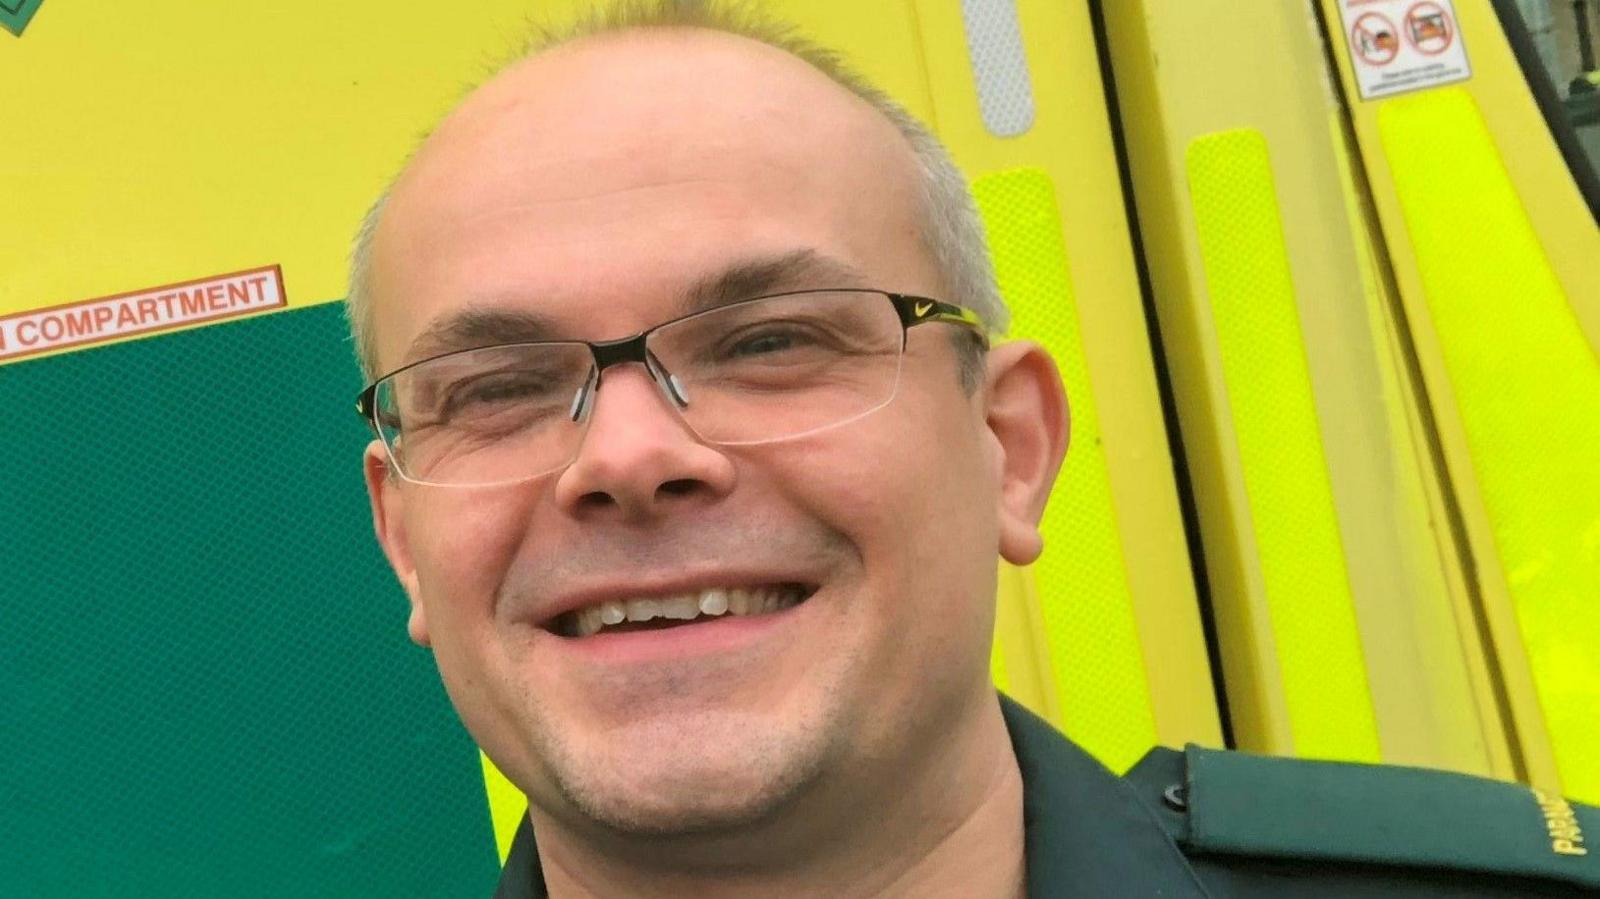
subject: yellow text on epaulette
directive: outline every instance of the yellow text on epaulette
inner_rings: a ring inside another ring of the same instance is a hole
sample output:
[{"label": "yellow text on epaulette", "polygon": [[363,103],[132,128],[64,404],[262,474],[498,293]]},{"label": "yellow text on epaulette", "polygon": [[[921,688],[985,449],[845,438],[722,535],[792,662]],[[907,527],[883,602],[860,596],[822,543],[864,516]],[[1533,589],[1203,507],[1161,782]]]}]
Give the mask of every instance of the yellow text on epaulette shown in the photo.
[{"label": "yellow text on epaulette", "polygon": [[1531,790],[1545,818],[1553,852],[1560,855],[1585,856],[1587,852],[1575,812],[1571,805],[1559,796],[1553,797],[1537,789]]}]

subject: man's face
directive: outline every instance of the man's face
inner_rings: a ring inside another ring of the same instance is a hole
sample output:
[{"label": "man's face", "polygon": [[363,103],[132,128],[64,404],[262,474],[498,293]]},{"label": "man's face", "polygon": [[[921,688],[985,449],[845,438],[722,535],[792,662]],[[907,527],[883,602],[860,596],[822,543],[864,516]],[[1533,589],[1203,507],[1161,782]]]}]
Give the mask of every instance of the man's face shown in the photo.
[{"label": "man's face", "polygon": [[[368,474],[381,539],[412,600],[411,635],[432,647],[447,690],[476,740],[547,815],[643,834],[717,829],[758,820],[820,791],[895,789],[895,770],[923,754],[986,693],[996,562],[1000,454],[984,421],[983,393],[962,390],[948,325],[913,328],[893,402],[857,422],[792,441],[744,447],[708,446],[687,430],[639,365],[608,369],[579,455],[568,468],[535,480],[483,489],[419,486],[384,477],[381,449],[369,447]],[[539,314],[567,337],[597,341],[626,336],[673,317],[696,286],[799,254],[854,269],[862,282],[846,286],[804,269],[761,287],[771,290],[850,286],[941,296],[943,286],[918,236],[915,161],[891,125],[801,62],[753,43],[719,34],[684,31],[587,40],[517,66],[472,96],[431,138],[393,193],[375,242],[378,361],[385,372],[417,357],[415,337],[469,309]],[[649,632],[564,636],[551,616],[574,605],[686,594],[710,588],[802,592],[801,604],[767,614],[702,621]]]}]

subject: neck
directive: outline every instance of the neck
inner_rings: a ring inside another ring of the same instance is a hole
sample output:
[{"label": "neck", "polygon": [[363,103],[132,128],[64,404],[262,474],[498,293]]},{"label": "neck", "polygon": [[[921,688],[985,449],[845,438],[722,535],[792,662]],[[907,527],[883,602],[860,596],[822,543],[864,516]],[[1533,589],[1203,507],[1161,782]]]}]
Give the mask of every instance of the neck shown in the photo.
[{"label": "neck", "polygon": [[[796,899],[889,899],[895,897],[1018,899],[1025,891],[1021,776],[998,705],[991,691],[965,726],[938,739],[939,750],[894,774],[839,779],[769,822],[734,835],[672,839],[606,840],[604,846],[581,838],[550,817],[532,809],[541,865],[551,899],[597,899],[695,896],[699,899],[775,894]],[[874,797],[870,814],[861,814],[863,795]]]}]

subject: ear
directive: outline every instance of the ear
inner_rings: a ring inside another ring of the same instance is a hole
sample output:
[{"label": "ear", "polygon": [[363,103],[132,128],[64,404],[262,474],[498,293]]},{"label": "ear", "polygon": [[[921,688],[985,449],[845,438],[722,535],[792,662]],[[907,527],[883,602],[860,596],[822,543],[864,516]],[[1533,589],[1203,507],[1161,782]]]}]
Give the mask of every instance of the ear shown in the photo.
[{"label": "ear", "polygon": [[374,440],[366,448],[363,459],[364,472],[377,540],[408,596],[411,611],[408,621],[408,632],[411,639],[421,646],[431,646],[424,609],[420,599],[417,574],[413,563],[403,522],[404,494],[402,486],[391,472],[387,452],[382,441]]},{"label": "ear", "polygon": [[1025,565],[1034,561],[1043,550],[1038,525],[1069,442],[1070,417],[1063,385],[1054,361],[1042,347],[1029,341],[1014,341],[995,347],[988,355],[985,395],[985,421],[999,451],[998,478],[999,553],[1012,564]]}]

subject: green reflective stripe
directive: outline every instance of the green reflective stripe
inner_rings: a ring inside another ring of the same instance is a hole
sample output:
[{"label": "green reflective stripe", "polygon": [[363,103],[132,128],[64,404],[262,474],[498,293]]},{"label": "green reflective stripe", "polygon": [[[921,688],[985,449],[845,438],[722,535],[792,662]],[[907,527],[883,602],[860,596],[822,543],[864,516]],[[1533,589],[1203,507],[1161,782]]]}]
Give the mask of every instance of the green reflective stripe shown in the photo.
[{"label": "green reflective stripe", "polygon": [[1600,740],[1600,461],[1600,348],[1590,347],[1530,224],[1478,109],[1466,92],[1449,88],[1390,101],[1378,110],[1379,133],[1393,176],[1474,471],[1499,554],[1564,789],[1578,799],[1600,803],[1600,766],[1593,757]]},{"label": "green reflective stripe", "polygon": [[1061,371],[1072,406],[1072,443],[1041,526],[1047,549],[1031,570],[1037,582],[1052,672],[1063,711],[1061,726],[1113,770],[1125,770],[1156,741],[1154,720],[1101,441],[1096,405],[1084,359],[1059,209],[1050,177],[1040,169],[1024,168],[987,174],[975,180],[972,189],[986,228],[999,286],[1012,311],[1013,335],[1037,341],[1051,353]]},{"label": "green reflective stripe", "polygon": [[1237,444],[1253,536],[1296,753],[1310,756],[1375,761],[1380,757],[1377,732],[1305,352],[1265,138],[1258,131],[1243,129],[1202,136],[1188,146],[1186,164],[1210,307],[1215,328],[1234,439]]}]

